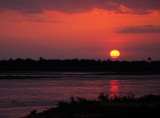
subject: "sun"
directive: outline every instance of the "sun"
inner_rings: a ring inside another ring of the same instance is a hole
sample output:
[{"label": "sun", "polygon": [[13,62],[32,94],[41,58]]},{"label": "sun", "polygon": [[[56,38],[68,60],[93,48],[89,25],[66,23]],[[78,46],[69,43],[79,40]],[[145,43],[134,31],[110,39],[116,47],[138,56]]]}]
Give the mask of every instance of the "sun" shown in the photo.
[{"label": "sun", "polygon": [[110,56],[113,58],[118,58],[120,56],[120,52],[117,50],[113,50],[110,52]]}]

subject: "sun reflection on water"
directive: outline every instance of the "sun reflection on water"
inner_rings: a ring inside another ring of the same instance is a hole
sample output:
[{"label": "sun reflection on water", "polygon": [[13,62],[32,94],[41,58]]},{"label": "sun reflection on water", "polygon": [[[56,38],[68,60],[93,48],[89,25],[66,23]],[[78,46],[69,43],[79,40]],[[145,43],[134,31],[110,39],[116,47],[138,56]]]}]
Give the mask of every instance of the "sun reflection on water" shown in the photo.
[{"label": "sun reflection on water", "polygon": [[110,80],[110,97],[113,97],[114,95],[118,95],[119,91],[119,80]]}]

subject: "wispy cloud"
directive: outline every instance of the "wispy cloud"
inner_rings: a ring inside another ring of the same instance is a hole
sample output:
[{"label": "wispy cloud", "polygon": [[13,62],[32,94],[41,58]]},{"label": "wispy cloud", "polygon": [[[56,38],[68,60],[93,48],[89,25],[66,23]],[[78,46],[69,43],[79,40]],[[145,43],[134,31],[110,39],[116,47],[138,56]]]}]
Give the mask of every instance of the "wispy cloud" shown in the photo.
[{"label": "wispy cloud", "polygon": [[134,26],[124,27],[116,31],[116,33],[160,33],[160,26],[148,25],[144,26]]}]

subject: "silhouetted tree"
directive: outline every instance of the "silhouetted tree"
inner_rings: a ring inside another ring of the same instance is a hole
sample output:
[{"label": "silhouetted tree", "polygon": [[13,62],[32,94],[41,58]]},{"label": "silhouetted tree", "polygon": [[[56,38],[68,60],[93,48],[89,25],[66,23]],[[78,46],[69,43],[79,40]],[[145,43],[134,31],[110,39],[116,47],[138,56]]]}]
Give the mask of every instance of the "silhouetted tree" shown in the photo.
[{"label": "silhouetted tree", "polygon": [[5,60],[0,60],[0,71],[41,71],[82,71],[100,71],[122,72],[120,71],[126,72],[130,71],[131,72],[136,72],[149,70],[153,72],[160,72],[160,61],[152,61],[152,63],[148,64],[148,62],[151,62],[151,57],[148,57],[148,60],[142,61],[131,61],[133,62],[125,61],[113,61],[109,59],[104,61],[105,60],[83,59],[68,59],[64,60],[56,59],[45,59],[41,57],[40,56],[39,60],[34,60],[29,58],[25,59],[21,59],[21,58]]},{"label": "silhouetted tree", "polygon": [[43,57],[41,57],[40,56],[39,61],[42,61],[43,59]]},{"label": "silhouetted tree", "polygon": [[7,61],[12,62],[14,60],[11,58]]},{"label": "silhouetted tree", "polygon": [[111,62],[111,60],[109,59],[107,59],[107,62]]},{"label": "silhouetted tree", "polygon": [[151,62],[151,57],[148,57],[148,61]]}]

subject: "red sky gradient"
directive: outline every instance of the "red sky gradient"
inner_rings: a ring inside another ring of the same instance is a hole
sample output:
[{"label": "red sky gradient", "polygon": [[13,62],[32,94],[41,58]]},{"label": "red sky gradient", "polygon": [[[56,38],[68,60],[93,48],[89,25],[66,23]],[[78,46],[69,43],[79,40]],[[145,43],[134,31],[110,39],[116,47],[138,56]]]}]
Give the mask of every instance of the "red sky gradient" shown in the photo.
[{"label": "red sky gradient", "polygon": [[80,58],[106,59],[111,58],[109,54],[111,50],[116,49],[120,51],[121,55],[117,60],[147,60],[148,57],[150,57],[154,60],[160,60],[160,0],[134,0],[134,2],[129,0],[84,0],[80,1],[76,0],[67,0],[69,1],[61,0],[17,0],[0,0],[0,59],[19,58],[29,58],[38,59],[39,57],[43,57],[49,59],[65,59]]}]

